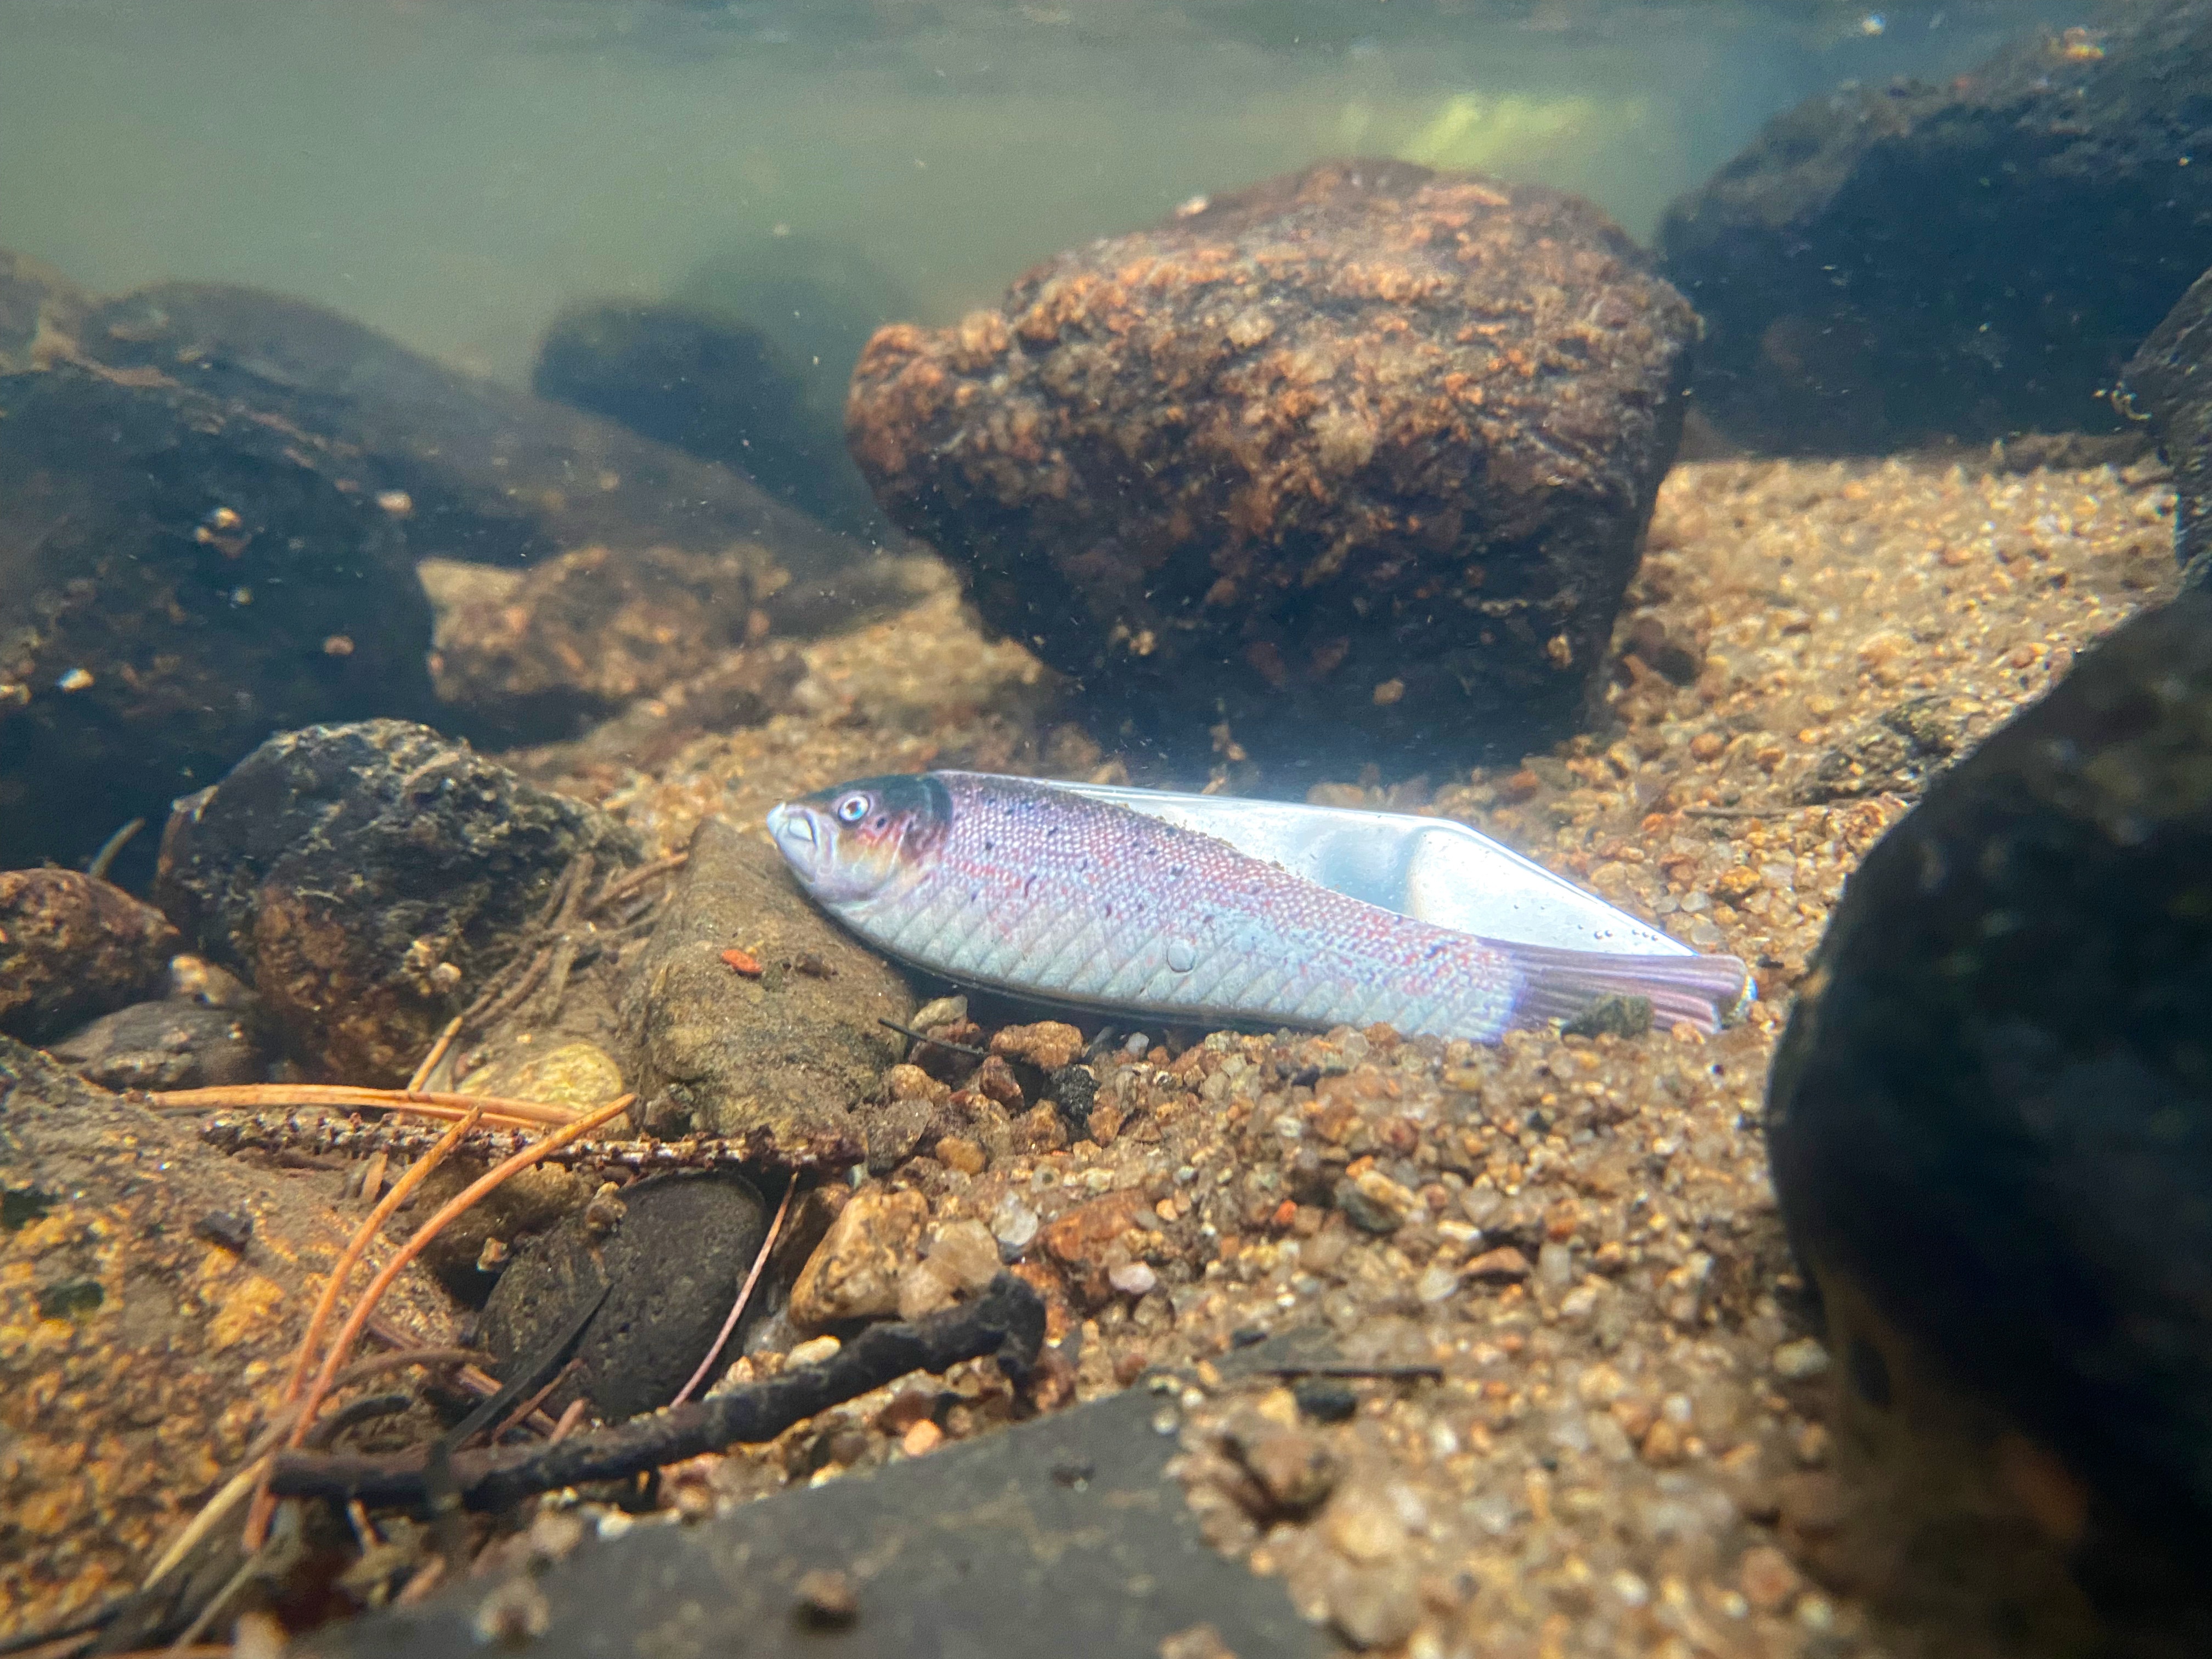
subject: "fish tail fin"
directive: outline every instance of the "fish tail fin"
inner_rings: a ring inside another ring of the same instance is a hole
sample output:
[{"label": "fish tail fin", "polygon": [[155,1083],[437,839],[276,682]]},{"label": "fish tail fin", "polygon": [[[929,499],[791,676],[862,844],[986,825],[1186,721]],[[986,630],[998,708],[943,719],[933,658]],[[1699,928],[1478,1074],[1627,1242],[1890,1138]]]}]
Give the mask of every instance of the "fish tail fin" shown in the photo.
[{"label": "fish tail fin", "polygon": [[1696,954],[1629,955],[1503,945],[1524,976],[1515,1012],[1516,1024],[1534,1024],[1554,1019],[1571,1019],[1599,998],[1613,995],[1649,1000],[1655,1024],[1663,1027],[1683,1022],[1706,1034],[1717,1030],[1756,997],[1756,986],[1744,962],[1734,957]]}]

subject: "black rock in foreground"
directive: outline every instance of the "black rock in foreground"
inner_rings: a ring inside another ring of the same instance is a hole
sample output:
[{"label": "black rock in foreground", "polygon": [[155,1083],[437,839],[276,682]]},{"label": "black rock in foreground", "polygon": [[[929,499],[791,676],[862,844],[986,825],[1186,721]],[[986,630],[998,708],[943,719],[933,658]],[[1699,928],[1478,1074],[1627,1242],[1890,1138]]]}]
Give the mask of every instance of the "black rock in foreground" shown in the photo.
[{"label": "black rock in foreground", "polygon": [[1942,87],[1915,82],[1839,88],[1776,118],[1745,151],[1668,210],[1659,236],[1667,275],[1696,305],[1708,326],[1693,391],[1702,409],[1739,441],[1771,452],[1881,452],[1934,436],[1984,441],[2021,431],[2112,430],[2120,423],[2105,395],[2137,345],[2212,258],[2212,3],[2154,0],[2106,12],[2099,27],[2041,31]]},{"label": "black rock in foreground", "polygon": [[2202,586],[2212,579],[2212,270],[2197,280],[2147,341],[2128,368],[2124,386],[2134,408],[2150,421],[2175,475],[2177,498],[2175,520],[2176,556],[2185,567],[2184,581]]},{"label": "black rock in foreground", "polygon": [[[1166,1464],[1177,1442],[1155,1427],[1160,1398],[1137,1390],[885,1469],[776,1497],[708,1524],[639,1529],[615,1544],[588,1546],[538,1573],[466,1582],[415,1608],[379,1614],[303,1638],[301,1651],[319,1656],[477,1656],[501,1635],[528,1636],[536,1656],[650,1652],[671,1659],[736,1653],[913,1659],[1070,1651],[1093,1659],[1155,1659],[1180,1637],[1183,1651],[1312,1659],[1337,1650],[1322,1632],[1300,1622],[1281,1586],[1208,1549]],[[1199,1626],[1212,1626],[1215,1646],[1196,1638]]]},{"label": "black rock in foreground", "polygon": [[1793,1013],[1771,1080],[1770,1128],[1777,1187],[1794,1242],[1823,1297],[1841,1377],[1837,1437],[1904,1568],[1897,1594],[1923,1609],[1981,1583],[2011,1615],[2047,1632],[2094,1610],[2131,1654],[2212,1651],[2212,1596],[2200,1569],[2212,1531],[2212,597],[2191,592],[2130,623],[2088,653],[2060,686],[1939,781],[1853,876]]}]

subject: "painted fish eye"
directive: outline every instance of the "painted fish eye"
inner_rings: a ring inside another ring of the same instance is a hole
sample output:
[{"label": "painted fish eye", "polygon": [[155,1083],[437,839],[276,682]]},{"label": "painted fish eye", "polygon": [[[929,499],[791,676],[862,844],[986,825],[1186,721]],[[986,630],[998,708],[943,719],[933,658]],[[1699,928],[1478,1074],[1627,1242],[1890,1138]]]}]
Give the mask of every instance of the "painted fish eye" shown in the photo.
[{"label": "painted fish eye", "polygon": [[842,799],[836,804],[835,814],[841,822],[848,824],[858,824],[867,816],[871,805],[869,796],[864,792],[853,792]]}]

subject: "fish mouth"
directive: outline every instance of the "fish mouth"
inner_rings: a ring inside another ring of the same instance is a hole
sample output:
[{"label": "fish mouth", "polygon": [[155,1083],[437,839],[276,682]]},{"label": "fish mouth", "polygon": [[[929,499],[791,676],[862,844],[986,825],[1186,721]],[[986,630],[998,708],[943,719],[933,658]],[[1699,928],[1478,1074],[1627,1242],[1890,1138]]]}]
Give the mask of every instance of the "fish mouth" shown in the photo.
[{"label": "fish mouth", "polygon": [[818,880],[828,848],[811,809],[788,802],[774,806],[766,816],[767,827],[780,853],[802,880],[810,883]]}]

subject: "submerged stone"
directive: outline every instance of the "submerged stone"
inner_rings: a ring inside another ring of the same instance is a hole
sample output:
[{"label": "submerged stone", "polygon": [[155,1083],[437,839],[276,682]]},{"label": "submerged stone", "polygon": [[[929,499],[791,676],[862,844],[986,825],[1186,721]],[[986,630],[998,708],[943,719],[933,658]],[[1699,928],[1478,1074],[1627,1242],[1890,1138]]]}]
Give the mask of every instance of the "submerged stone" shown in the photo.
[{"label": "submerged stone", "polygon": [[[873,1094],[882,1073],[899,1060],[904,1040],[882,1022],[907,1024],[915,1000],[900,975],[833,924],[797,890],[771,842],[711,817],[694,835],[689,860],[624,995],[622,1009],[623,1060],[641,1099],[634,1115],[649,1133],[760,1136],[776,1147],[851,1164],[865,1156],[871,1115],[854,1109]],[[761,971],[741,974],[725,957],[732,949],[747,953]]]},{"label": "submerged stone", "polygon": [[2121,422],[2107,396],[2128,356],[2212,258],[2212,179],[2201,162],[2212,148],[2212,4],[2206,0],[2150,0],[2062,33],[2040,27],[1978,67],[1942,85],[1899,81],[1824,92],[1770,122],[1749,147],[1668,210],[1659,236],[1666,273],[1697,307],[1706,325],[1694,390],[1699,408],[1739,441],[1768,452],[1885,452],[1936,437],[1985,442],[2026,431],[2114,430]]},{"label": "submerged stone", "polygon": [[2176,491],[2175,547],[2186,583],[2212,586],[2212,270],[2200,276],[2145,343],[2126,370],[2125,389],[2133,407],[2149,419],[2174,473]]},{"label": "submerged stone", "polygon": [[853,450],[891,517],[954,562],[987,621],[1074,678],[1092,712],[1189,763],[1243,755],[1293,775],[1370,760],[1404,769],[1524,752],[1577,729],[1678,429],[1694,317],[1625,235],[1589,204],[1550,190],[1380,161],[1327,163],[1198,204],[1156,228],[1060,255],[1017,281],[1000,306],[942,331],[899,325],[878,332],[855,370],[848,420]]},{"label": "submerged stone", "polygon": [[33,1042],[57,1037],[88,1018],[160,993],[168,979],[170,957],[180,944],[175,929],[162,914],[104,881],[77,872],[50,868],[0,872],[0,1032]]},{"label": "submerged stone", "polygon": [[[1940,778],[1852,876],[1791,1015],[1770,1086],[1769,1132],[1783,1216],[1825,1304],[1838,1382],[1838,1444],[1859,1457],[1859,1491],[1909,1577],[1887,1589],[1907,1599],[1976,1583],[2037,1627],[2063,1631],[2090,1606],[2148,1654],[2203,1652],[2212,1639],[2212,1605],[2200,1568],[2212,1525],[2212,594],[2189,592],[2112,633],[2047,696]],[[2037,1562],[2070,1569],[2081,1598],[2050,1594]]]},{"label": "submerged stone", "polygon": [[447,1020],[468,1006],[506,963],[570,867],[588,855],[595,884],[639,858],[636,839],[598,809],[537,787],[462,744],[418,725],[380,720],[283,733],[262,744],[216,787],[180,803],[163,836],[156,898],[209,957],[237,969],[260,997],[293,1054],[320,1076],[368,1085],[404,1081]]}]

